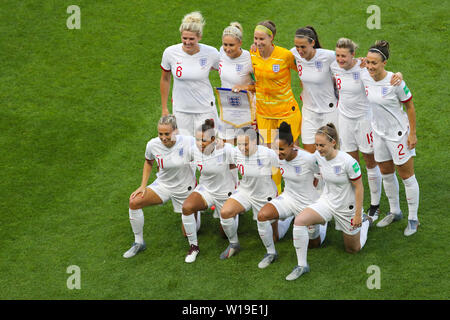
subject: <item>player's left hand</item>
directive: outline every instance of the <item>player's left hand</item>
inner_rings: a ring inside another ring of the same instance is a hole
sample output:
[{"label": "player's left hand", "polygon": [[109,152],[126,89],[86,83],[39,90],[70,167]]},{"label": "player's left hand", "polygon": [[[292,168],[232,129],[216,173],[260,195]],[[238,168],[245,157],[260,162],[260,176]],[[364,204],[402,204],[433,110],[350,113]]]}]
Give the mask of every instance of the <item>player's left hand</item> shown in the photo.
[{"label": "player's left hand", "polygon": [[356,215],[352,218],[351,222],[351,225],[355,228],[361,227],[362,223],[362,219],[361,215]]},{"label": "player's left hand", "polygon": [[391,85],[396,86],[400,85],[403,79],[402,75],[403,74],[399,72],[394,74],[393,75],[390,82]]},{"label": "player's left hand", "polygon": [[410,149],[414,149],[417,143],[417,137],[415,133],[410,133],[408,137],[407,144],[408,142],[408,148]]}]

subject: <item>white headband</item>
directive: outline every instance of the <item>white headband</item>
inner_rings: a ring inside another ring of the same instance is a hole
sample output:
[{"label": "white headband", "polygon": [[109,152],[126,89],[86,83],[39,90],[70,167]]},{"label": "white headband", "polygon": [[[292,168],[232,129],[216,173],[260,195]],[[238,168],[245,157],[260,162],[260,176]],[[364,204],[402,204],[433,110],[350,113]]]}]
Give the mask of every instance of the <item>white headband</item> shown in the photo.
[{"label": "white headband", "polygon": [[384,60],[387,60],[387,58],[383,52],[376,48],[372,48],[368,50],[371,51],[376,51],[380,53],[384,58]]}]

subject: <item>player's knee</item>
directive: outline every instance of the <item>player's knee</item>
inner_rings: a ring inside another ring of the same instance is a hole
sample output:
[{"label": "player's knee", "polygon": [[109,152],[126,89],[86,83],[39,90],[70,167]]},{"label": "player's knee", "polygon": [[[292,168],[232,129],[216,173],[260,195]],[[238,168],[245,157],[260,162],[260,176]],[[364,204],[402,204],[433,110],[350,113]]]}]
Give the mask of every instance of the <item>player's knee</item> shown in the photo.
[{"label": "player's knee", "polygon": [[220,213],[220,214],[223,220],[224,219],[228,219],[233,218],[235,214],[234,213],[233,211],[226,208],[222,208],[222,209]]},{"label": "player's knee", "polygon": [[141,209],[142,207],[140,202],[139,199],[133,198],[135,199],[130,199],[129,202],[129,208],[133,210]]},{"label": "player's knee", "polygon": [[269,219],[269,218],[265,210],[261,210],[258,212],[257,219],[258,221],[263,222],[268,221]]},{"label": "player's knee", "polygon": [[194,205],[191,203],[183,203],[182,208],[182,214],[185,215],[190,215],[192,214],[197,211],[194,209]]}]

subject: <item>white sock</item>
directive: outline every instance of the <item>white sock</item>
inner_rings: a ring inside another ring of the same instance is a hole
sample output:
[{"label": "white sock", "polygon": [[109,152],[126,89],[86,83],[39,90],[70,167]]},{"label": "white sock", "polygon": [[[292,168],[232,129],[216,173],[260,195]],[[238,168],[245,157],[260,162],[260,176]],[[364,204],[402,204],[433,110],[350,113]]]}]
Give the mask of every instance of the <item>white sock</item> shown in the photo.
[{"label": "white sock", "polygon": [[190,245],[198,245],[197,237],[196,224],[195,218],[194,214],[193,214],[186,216],[187,215],[182,215],[182,220],[186,234],[187,237]]},{"label": "white sock", "polygon": [[367,237],[370,223],[369,220],[367,220],[363,222],[360,230],[360,250],[363,248],[367,240]]},{"label": "white sock", "polygon": [[135,242],[138,243],[143,244],[144,242],[143,236],[144,216],[143,211],[142,209],[132,210],[134,209],[129,209],[129,216],[130,222],[133,232],[135,236]]},{"label": "white sock", "polygon": [[278,219],[278,235],[279,235],[278,239],[280,240],[284,237],[287,232],[294,217],[295,216],[291,216],[283,220]]},{"label": "white sock", "polygon": [[197,214],[196,224],[196,228],[197,232],[199,231],[201,224],[201,211],[198,211]]},{"label": "white sock", "polygon": [[275,254],[276,253],[275,246],[273,239],[273,232],[272,227],[271,225],[272,221],[265,221],[263,222],[257,221],[258,229],[259,234],[262,241],[267,250],[267,253],[271,254]]},{"label": "white sock", "polygon": [[392,174],[382,174],[383,185],[385,190],[386,195],[389,201],[390,207],[390,211],[391,213],[395,213],[397,214],[401,212],[399,200],[399,186],[396,174],[394,173],[390,173]]},{"label": "white sock", "polygon": [[309,239],[308,228],[305,226],[300,226],[294,225],[293,232],[293,242],[297,257],[299,267],[300,266],[307,266],[307,254]]},{"label": "white sock", "polygon": [[411,220],[418,220],[418,216],[419,196],[419,187],[415,174],[407,179],[403,180],[403,181],[405,188],[405,192],[407,200],[409,212],[408,219]]},{"label": "white sock", "polygon": [[221,217],[220,221],[223,229],[230,243],[236,244],[238,243],[237,228],[238,227],[237,220],[234,218],[222,219]]},{"label": "white sock", "polygon": [[319,226],[320,230],[320,243],[322,244],[325,239],[327,231],[327,221],[324,225],[320,224]]},{"label": "white sock", "polygon": [[382,176],[379,168],[378,165],[375,167],[370,169],[366,167],[368,178],[368,182],[371,198],[371,205],[375,206],[380,204],[381,195],[382,187]]}]

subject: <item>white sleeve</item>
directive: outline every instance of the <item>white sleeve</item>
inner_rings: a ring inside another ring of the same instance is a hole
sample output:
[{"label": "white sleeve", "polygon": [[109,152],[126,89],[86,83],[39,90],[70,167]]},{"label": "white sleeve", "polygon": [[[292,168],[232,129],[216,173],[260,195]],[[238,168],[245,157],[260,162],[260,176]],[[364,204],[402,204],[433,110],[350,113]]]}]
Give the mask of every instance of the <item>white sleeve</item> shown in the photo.
[{"label": "white sleeve", "polygon": [[153,160],[155,159],[152,153],[151,146],[151,142],[150,140],[147,144],[145,154],[145,158],[148,160]]},{"label": "white sleeve", "polygon": [[336,55],[335,51],[329,50],[327,50],[327,53],[326,58],[327,62],[331,65],[335,60],[336,62]]},{"label": "white sleeve", "polygon": [[224,146],[223,146],[226,162],[226,163],[231,164],[235,164],[235,162],[236,150],[234,146],[228,143],[224,143]]},{"label": "white sleeve", "polygon": [[218,49],[213,48],[213,50],[211,54],[211,58],[213,62],[212,64],[212,68],[216,70],[219,70],[220,54],[217,50]]},{"label": "white sleeve", "polygon": [[168,48],[166,48],[163,53],[161,64],[162,65],[160,65],[163,70],[167,72],[171,71],[171,66],[169,56]]},{"label": "white sleeve", "polygon": [[313,174],[317,174],[321,172],[320,171],[317,160],[314,154],[310,154],[312,155],[308,156],[308,163]]},{"label": "white sleeve", "polygon": [[270,149],[269,148],[269,152],[271,164],[274,167],[279,167],[279,158],[277,154],[274,150]]},{"label": "white sleeve", "polygon": [[356,180],[361,177],[361,170],[358,162],[353,158],[350,158],[350,156],[346,162],[346,172],[350,180]]},{"label": "white sleeve", "polygon": [[412,97],[412,95],[409,89],[404,81],[402,79],[402,83],[398,86],[394,87],[395,89],[395,93],[397,97],[401,102],[405,102],[409,101]]}]

